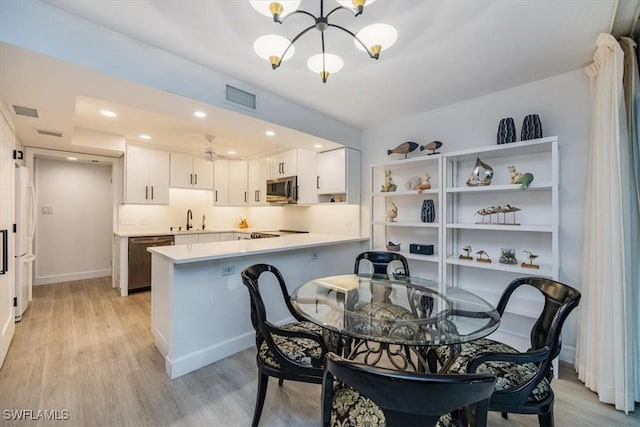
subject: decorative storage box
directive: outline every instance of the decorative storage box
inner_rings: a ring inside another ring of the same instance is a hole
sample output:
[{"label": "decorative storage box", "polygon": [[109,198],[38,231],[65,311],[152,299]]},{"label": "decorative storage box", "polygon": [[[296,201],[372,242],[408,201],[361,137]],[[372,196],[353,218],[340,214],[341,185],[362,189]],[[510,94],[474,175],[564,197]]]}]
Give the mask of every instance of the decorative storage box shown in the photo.
[{"label": "decorative storage box", "polygon": [[419,244],[413,243],[411,244],[410,245],[410,253],[420,254],[425,255],[433,255],[433,245],[431,244]]}]

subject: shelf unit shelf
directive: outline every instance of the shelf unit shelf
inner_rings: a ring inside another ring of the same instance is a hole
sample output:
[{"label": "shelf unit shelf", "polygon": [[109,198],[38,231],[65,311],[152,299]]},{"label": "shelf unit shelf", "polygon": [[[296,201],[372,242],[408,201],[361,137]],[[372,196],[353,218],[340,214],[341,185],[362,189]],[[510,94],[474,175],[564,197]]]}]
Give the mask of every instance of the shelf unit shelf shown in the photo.
[{"label": "shelf unit shelf", "polygon": [[421,193],[417,193],[415,190],[409,191],[381,192],[373,193],[372,192],[371,197],[385,197],[383,198],[402,196],[409,196],[418,197],[428,195],[435,195],[439,194],[439,189],[431,189],[427,190],[423,190]]},{"label": "shelf unit shelf", "polygon": [[445,260],[447,264],[467,267],[515,273],[523,275],[532,275],[552,278],[552,272],[549,266],[540,265],[540,269],[536,269],[521,267],[519,264],[515,265],[502,264],[494,260],[490,263],[484,263],[473,260],[463,260],[456,257],[449,257]]},{"label": "shelf unit shelf", "polygon": [[503,192],[512,191],[516,192],[548,190],[552,190],[552,183],[548,182],[544,182],[542,183],[533,183],[529,185],[528,189],[522,189],[519,184],[509,184],[495,185],[472,187],[453,187],[445,189],[447,193],[474,193],[478,192],[482,193],[487,192]]},{"label": "shelf unit shelf", "polygon": [[495,224],[455,223],[448,223],[445,228],[452,229],[483,230],[518,232],[528,232],[551,233],[553,232],[553,226],[549,225],[515,225]]},{"label": "shelf unit shelf", "polygon": [[383,225],[389,227],[408,227],[431,228],[439,228],[440,226],[439,224],[435,223],[410,222],[401,222],[379,221],[374,221],[372,225]]}]

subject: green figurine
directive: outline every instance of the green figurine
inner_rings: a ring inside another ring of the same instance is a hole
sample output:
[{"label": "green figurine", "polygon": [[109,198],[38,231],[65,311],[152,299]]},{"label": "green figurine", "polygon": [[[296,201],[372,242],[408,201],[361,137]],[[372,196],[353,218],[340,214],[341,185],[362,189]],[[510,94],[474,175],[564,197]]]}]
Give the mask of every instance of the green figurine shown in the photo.
[{"label": "green figurine", "polygon": [[519,177],[515,183],[517,184],[521,184],[521,189],[527,189],[529,185],[534,179],[534,177],[532,173],[525,173]]}]

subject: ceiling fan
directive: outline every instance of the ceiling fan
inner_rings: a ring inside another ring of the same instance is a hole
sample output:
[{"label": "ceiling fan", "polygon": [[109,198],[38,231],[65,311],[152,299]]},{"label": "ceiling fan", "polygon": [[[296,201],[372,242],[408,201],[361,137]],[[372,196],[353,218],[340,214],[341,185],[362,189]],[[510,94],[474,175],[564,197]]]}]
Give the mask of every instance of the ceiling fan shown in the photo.
[{"label": "ceiling fan", "polygon": [[213,146],[212,144],[215,138],[215,136],[207,134],[203,136],[205,137],[205,138],[208,142],[207,146],[205,147],[205,151],[203,155],[201,155],[201,157],[208,161],[214,161],[219,159],[223,159],[226,158],[217,154],[213,151]]}]

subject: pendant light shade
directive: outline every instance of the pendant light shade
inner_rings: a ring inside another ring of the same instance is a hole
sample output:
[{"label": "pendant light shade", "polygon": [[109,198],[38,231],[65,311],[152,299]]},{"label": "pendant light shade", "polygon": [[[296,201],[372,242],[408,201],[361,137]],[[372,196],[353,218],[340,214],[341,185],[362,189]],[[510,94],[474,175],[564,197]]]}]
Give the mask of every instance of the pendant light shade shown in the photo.
[{"label": "pendant light shade", "polygon": [[308,59],[307,64],[308,68],[313,72],[319,74],[325,84],[330,74],[340,71],[344,65],[344,61],[339,56],[328,53],[321,53],[312,56]]},{"label": "pendant light shade", "polygon": [[281,60],[285,61],[292,57],[295,52],[295,48],[292,44],[282,59],[280,57],[285,51],[290,44],[290,42],[287,38],[277,35],[266,35],[258,38],[254,43],[254,52],[260,57],[270,62],[275,69],[280,64]]},{"label": "pendant light shade", "polygon": [[285,15],[289,14],[293,12],[298,8],[300,4],[300,0],[281,0],[277,1],[271,0],[249,0],[250,4],[256,11],[265,16],[272,17],[276,12],[280,15]]},{"label": "pendant light shade", "polygon": [[[356,37],[366,46],[370,53],[376,56],[379,55],[380,51],[387,49],[393,45],[397,41],[398,35],[397,31],[392,25],[381,23],[376,23],[365,27],[356,33]],[[365,49],[357,40],[353,40],[355,45],[359,49],[365,51]]]}]

